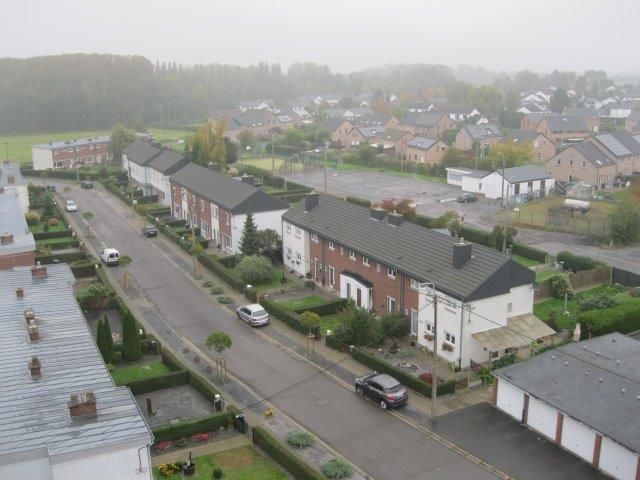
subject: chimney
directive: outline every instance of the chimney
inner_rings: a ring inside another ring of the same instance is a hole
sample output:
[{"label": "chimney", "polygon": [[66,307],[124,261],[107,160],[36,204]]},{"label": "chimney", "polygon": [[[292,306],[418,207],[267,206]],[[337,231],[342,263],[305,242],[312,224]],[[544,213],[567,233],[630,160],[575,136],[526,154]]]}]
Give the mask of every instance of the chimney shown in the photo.
[{"label": "chimney", "polygon": [[391,213],[387,213],[387,222],[388,224],[396,227],[400,225],[402,225],[401,224],[403,220],[403,215],[398,214],[395,210]]},{"label": "chimney", "polygon": [[472,252],[472,243],[465,243],[463,238],[460,238],[459,242],[453,245],[453,266],[455,269],[459,269],[465,265],[471,258]]},{"label": "chimney", "polygon": [[24,298],[24,288],[20,287],[15,289],[16,295],[18,299]]},{"label": "chimney", "polygon": [[307,212],[313,209],[319,205],[319,194],[314,192],[311,192],[306,194],[304,198],[304,211]]},{"label": "chimney", "polygon": [[378,221],[383,220],[386,214],[385,210],[379,207],[372,207],[370,210],[370,218]]},{"label": "chimney", "polygon": [[31,270],[32,278],[47,278],[48,274],[47,273],[47,267],[42,265],[37,265],[32,267],[31,266]]},{"label": "chimney", "polygon": [[40,361],[38,357],[37,356],[33,356],[28,363],[28,367],[30,371],[32,379],[37,379],[41,377],[41,368],[42,366]]},{"label": "chimney", "polygon": [[96,405],[96,398],[94,392],[90,390],[87,390],[80,394],[71,394],[68,403],[69,413],[72,418],[86,416],[95,416],[97,412]]},{"label": "chimney", "polygon": [[15,176],[13,175],[9,175],[7,178],[8,185],[9,184],[15,184]]},{"label": "chimney", "polygon": [[30,322],[27,328],[28,333],[30,342],[38,342],[39,340],[39,334],[38,327],[34,320]]},{"label": "chimney", "polygon": [[252,175],[243,174],[241,178],[241,181],[250,185],[255,185],[255,177]]},{"label": "chimney", "polygon": [[5,233],[1,235],[0,236],[0,245],[8,245],[13,243],[14,239],[14,238],[13,234]]},{"label": "chimney", "polygon": [[35,313],[31,307],[28,307],[28,309],[24,310],[24,316],[27,323],[27,325],[30,321],[31,320],[35,319]]}]

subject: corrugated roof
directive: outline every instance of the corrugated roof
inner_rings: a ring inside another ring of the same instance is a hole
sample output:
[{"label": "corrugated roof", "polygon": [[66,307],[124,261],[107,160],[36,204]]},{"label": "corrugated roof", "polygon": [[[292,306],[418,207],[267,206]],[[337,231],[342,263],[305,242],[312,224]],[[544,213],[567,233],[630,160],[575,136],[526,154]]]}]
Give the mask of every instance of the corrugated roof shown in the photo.
[{"label": "corrugated roof", "polygon": [[591,142],[580,142],[567,148],[574,148],[587,160],[598,168],[605,166],[613,165],[616,163],[608,157],[599,149]]},{"label": "corrugated roof", "polygon": [[162,148],[161,148],[143,140],[135,140],[135,141],[123,149],[122,153],[127,156],[127,160],[141,166],[147,165],[153,158],[162,152]]},{"label": "corrugated roof", "polygon": [[563,346],[493,372],[498,377],[505,380],[535,397],[630,449],[635,452],[640,452],[640,399],[640,342],[619,333],[607,335]]},{"label": "corrugated roof", "polygon": [[97,137],[84,138],[53,142],[41,144],[31,145],[34,147],[45,149],[65,148],[77,146],[88,145],[100,143],[110,142],[110,136],[95,136]]},{"label": "corrugated roof", "polygon": [[154,157],[152,159],[148,164],[149,168],[153,169],[166,175],[170,175],[188,163],[189,161],[184,154],[178,153],[168,149],[164,149],[161,153]]},{"label": "corrugated roof", "polygon": [[471,334],[479,343],[489,351],[496,352],[510,348],[520,348],[531,344],[532,340],[546,337],[556,333],[553,329],[540,320],[534,314],[524,314],[508,318],[506,327],[498,327]]},{"label": "corrugated roof", "polygon": [[[125,387],[115,387],[94,342],[85,319],[75,299],[72,288],[75,280],[67,264],[47,265],[48,278],[33,279],[29,267],[0,271],[0,385],[0,455],[42,449],[42,456],[79,451],[137,441],[140,447],[152,442],[152,435],[129,389]],[[68,409],[70,394],[92,389],[97,399],[97,417],[71,419]],[[23,311],[30,307],[36,313],[40,342],[30,343]],[[42,364],[42,377],[37,380],[32,380],[27,363],[35,354]],[[18,299],[15,292],[17,286],[25,289],[24,299]]]},{"label": "corrugated roof", "polygon": [[0,196],[0,234],[8,233],[13,235],[13,242],[5,245],[0,245],[0,256],[11,255],[26,252],[35,251],[35,241],[33,235],[28,229],[27,223],[21,208],[18,194],[16,189],[11,188],[4,191]]},{"label": "corrugated roof", "polygon": [[[504,178],[510,183],[519,183],[527,181],[532,181],[542,179],[548,179],[553,177],[541,166],[535,165],[526,165],[524,166],[508,168],[504,170]],[[500,174],[502,174],[502,170],[500,169],[496,171]]]},{"label": "corrugated roof", "polygon": [[438,140],[432,138],[426,137],[421,137],[419,136],[410,141],[406,146],[410,147],[423,150],[427,150],[431,148]]},{"label": "corrugated roof", "polygon": [[489,297],[508,292],[510,287],[534,282],[535,273],[516,263],[507,255],[477,244],[472,247],[472,259],[459,269],[453,268],[453,247],[457,240],[450,236],[440,234],[404,220],[398,227],[387,224],[387,220],[377,221],[370,218],[370,210],[330,196],[320,195],[319,205],[308,212],[304,211],[304,202],[299,202],[283,215],[283,220],[330,239],[384,264],[393,267],[420,281],[434,282],[438,290],[468,301]]},{"label": "corrugated roof", "polygon": [[186,188],[234,213],[245,213],[250,212],[254,213],[267,211],[284,210],[288,209],[288,204],[283,201],[272,196],[252,185],[238,181],[207,168],[190,162],[171,176],[171,182]]}]

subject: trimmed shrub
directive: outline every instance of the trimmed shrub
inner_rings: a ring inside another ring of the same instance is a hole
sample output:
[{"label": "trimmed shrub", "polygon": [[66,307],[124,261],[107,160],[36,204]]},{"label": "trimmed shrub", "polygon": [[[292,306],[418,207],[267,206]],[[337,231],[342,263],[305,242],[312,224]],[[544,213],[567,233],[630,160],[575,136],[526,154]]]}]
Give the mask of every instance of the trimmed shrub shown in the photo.
[{"label": "trimmed shrub", "polygon": [[306,432],[292,432],[287,435],[286,440],[288,444],[294,448],[301,449],[309,447],[313,445],[315,441],[312,435]]},{"label": "trimmed shrub", "polygon": [[98,310],[106,307],[111,303],[112,293],[108,287],[100,283],[94,283],[80,290],[76,294],[76,298],[80,307],[84,310]]},{"label": "trimmed shrub", "polygon": [[219,430],[221,427],[225,427],[232,422],[235,414],[235,410],[230,408],[228,411],[212,415],[195,420],[157,428],[152,430],[154,436],[156,441],[167,440],[173,440],[191,436],[195,434]]},{"label": "trimmed shrub", "polygon": [[189,384],[190,376],[190,372],[186,370],[173,372],[146,379],[126,383],[125,385],[130,388],[134,395],[140,395],[163,389]]},{"label": "trimmed shrub", "polygon": [[[281,321],[300,333],[307,334],[309,333],[309,329],[302,324],[299,319],[299,315],[296,313],[288,310],[276,303],[266,298],[261,300],[261,304],[265,309],[268,312],[275,318]],[[320,329],[316,328],[311,330],[315,335],[317,340],[320,337],[319,330]],[[304,309],[308,311],[312,309]]]},{"label": "trimmed shrub", "polygon": [[217,301],[221,304],[229,304],[233,303],[233,299],[231,297],[225,296],[219,296],[218,298],[217,296]]},{"label": "trimmed shrub", "polygon": [[210,294],[215,295],[219,295],[223,293],[223,288],[221,287],[211,287],[210,292]]},{"label": "trimmed shrub", "polygon": [[36,257],[36,261],[44,265],[46,264],[61,263],[69,263],[81,259],[85,259],[88,255],[84,252],[69,252],[65,253],[53,254],[45,255],[41,255]]},{"label": "trimmed shrub", "polygon": [[580,309],[583,311],[594,310],[608,308],[615,306],[618,302],[615,298],[609,295],[605,294],[600,294],[579,301]]},{"label": "trimmed shrub", "polygon": [[299,314],[307,311],[315,313],[321,316],[331,315],[345,308],[349,300],[340,298],[342,299],[332,300],[320,305],[302,308],[294,310],[294,312]]},{"label": "trimmed shrub", "polygon": [[89,261],[80,261],[71,265],[70,266],[71,270],[75,278],[82,278],[91,277],[95,275],[96,271],[94,263]]},{"label": "trimmed shrub", "polygon": [[385,337],[395,337],[399,338],[409,334],[411,329],[410,318],[400,313],[385,313],[379,317],[380,333]]},{"label": "trimmed shrub", "polygon": [[340,460],[333,458],[321,466],[321,471],[327,478],[332,480],[337,479],[342,479],[351,477],[353,473],[352,467],[348,464]]},{"label": "trimmed shrub", "polygon": [[348,202],[361,206],[369,208],[371,207],[371,201],[359,197],[353,196],[348,196],[344,199]]},{"label": "trimmed shrub", "polygon": [[599,336],[614,332],[618,332],[624,334],[640,329],[640,301],[634,301],[603,309],[587,311],[579,314],[577,320],[582,325],[582,331],[593,336]]},{"label": "trimmed shrub", "polygon": [[547,280],[549,283],[551,296],[555,298],[564,298],[566,292],[569,299],[573,298],[574,294],[570,287],[568,280],[564,276],[560,275],[554,275]]},{"label": "trimmed shrub", "polygon": [[544,264],[546,261],[547,252],[530,246],[518,243],[515,243],[513,246],[512,253],[519,256],[536,261],[539,263]]},{"label": "trimmed shrub", "polygon": [[263,427],[259,426],[253,426],[253,443],[263,450],[279,464],[290,474],[298,480],[323,480],[324,478],[320,472],[316,470],[309,464],[290,451],[288,447],[276,438]]},{"label": "trimmed shrub", "polygon": [[34,240],[45,240],[53,238],[60,238],[71,237],[71,232],[68,230],[60,230],[62,231],[46,232],[41,232],[33,233]]},{"label": "trimmed shrub", "polygon": [[460,226],[460,237],[463,237],[465,240],[483,245],[489,247],[494,248],[494,240],[491,233],[464,225]]},{"label": "trimmed shrub", "polygon": [[347,345],[340,342],[337,336],[338,335],[333,334],[331,335],[327,335],[325,338],[325,344],[326,346],[335,350],[342,351],[347,347]]},{"label": "trimmed shrub", "polygon": [[[40,220],[40,215],[38,212],[34,211],[30,211],[25,214],[25,218],[28,226],[36,225]],[[33,209],[33,204],[32,207]]]},{"label": "trimmed shrub", "polygon": [[197,257],[201,264],[213,272],[232,288],[240,293],[244,293],[245,284],[241,279],[231,272],[220,262],[218,257],[203,252]]},{"label": "trimmed shrub", "polygon": [[304,287],[308,289],[314,290],[316,286],[316,285],[315,281],[311,280],[306,280],[304,283]]},{"label": "trimmed shrub", "polygon": [[273,267],[270,260],[267,257],[259,255],[250,255],[242,258],[237,267],[243,281],[249,284],[258,284],[272,278],[273,276]]},{"label": "trimmed shrub", "polygon": [[416,213],[416,217],[414,223],[426,228],[432,228],[432,226],[435,220],[434,218],[425,216]]},{"label": "trimmed shrub", "polygon": [[587,270],[591,270],[601,264],[589,257],[583,256],[578,256],[571,253],[567,251],[563,251],[558,254],[556,258],[558,262],[563,262],[563,270],[569,270],[575,272]]}]

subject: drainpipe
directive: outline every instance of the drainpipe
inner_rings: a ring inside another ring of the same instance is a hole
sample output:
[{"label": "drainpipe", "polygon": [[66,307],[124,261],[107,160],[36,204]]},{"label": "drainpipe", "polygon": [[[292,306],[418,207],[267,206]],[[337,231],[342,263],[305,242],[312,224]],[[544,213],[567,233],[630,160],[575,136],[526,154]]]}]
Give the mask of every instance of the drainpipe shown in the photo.
[{"label": "drainpipe", "polygon": [[462,351],[464,340],[463,331],[463,327],[464,321],[463,323],[464,315],[464,310],[465,304],[463,299],[461,302],[460,323],[460,334],[459,353],[459,357],[458,364],[459,370],[461,370],[461,366],[462,356],[463,351]]},{"label": "drainpipe", "polygon": [[321,284],[323,287],[326,285],[325,278],[325,273],[327,268],[326,266],[325,245],[325,239],[323,235],[321,238],[320,236],[321,256],[322,269],[321,274]]},{"label": "drainpipe", "polygon": [[400,313],[404,312],[405,308],[405,297],[404,299],[405,291],[405,274],[401,272],[400,279]]}]

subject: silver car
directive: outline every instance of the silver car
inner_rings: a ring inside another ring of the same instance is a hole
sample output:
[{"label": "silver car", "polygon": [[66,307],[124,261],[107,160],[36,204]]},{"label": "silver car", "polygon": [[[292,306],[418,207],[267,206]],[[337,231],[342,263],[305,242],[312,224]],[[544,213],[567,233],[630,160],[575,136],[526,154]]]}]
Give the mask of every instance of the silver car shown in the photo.
[{"label": "silver car", "polygon": [[265,325],[269,323],[270,317],[268,313],[261,305],[257,304],[250,304],[244,306],[238,307],[236,311],[238,317],[248,323],[252,326],[258,326]]}]

